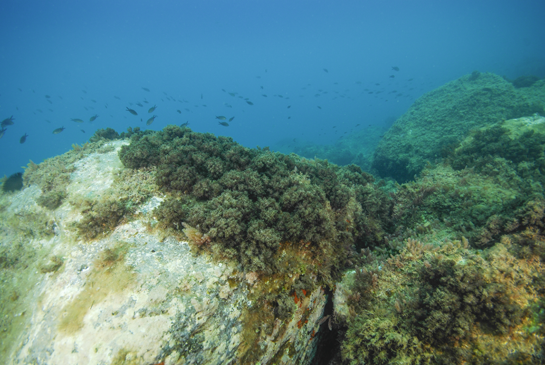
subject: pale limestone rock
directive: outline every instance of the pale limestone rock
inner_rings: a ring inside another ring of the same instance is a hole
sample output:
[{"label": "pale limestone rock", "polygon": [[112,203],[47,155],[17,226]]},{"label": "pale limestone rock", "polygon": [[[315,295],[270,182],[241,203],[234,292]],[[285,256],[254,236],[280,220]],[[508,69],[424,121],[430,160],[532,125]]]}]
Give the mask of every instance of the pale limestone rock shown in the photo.
[{"label": "pale limestone rock", "polygon": [[[203,256],[192,255],[189,245],[172,237],[163,239],[150,231],[148,224],[153,224],[152,210],[161,203],[163,197],[153,197],[137,208],[137,218],[119,226],[107,236],[91,241],[82,241],[71,224],[80,220],[83,215],[66,200],[57,210],[50,212],[35,204],[41,193],[37,187],[32,186],[1,200],[7,205],[6,215],[24,212],[36,212],[51,219],[53,237],[36,239],[3,234],[0,246],[7,249],[19,242],[35,249],[41,259],[60,257],[63,265],[57,272],[40,273],[37,264],[30,264],[28,270],[15,273],[17,280],[29,282],[22,294],[25,304],[20,309],[17,328],[11,327],[11,343],[3,347],[7,352],[0,354],[4,364],[109,364],[114,363],[151,364],[163,361],[167,364],[218,364],[237,363],[239,349],[243,341],[244,309],[253,304],[247,299],[248,289],[258,278],[253,274],[240,277],[229,264],[213,262]],[[274,357],[283,364],[310,364],[317,343],[314,337],[327,300],[321,288],[303,298],[290,321],[276,321],[272,335],[259,338],[259,346],[262,351],[261,364],[266,364]],[[114,174],[123,168],[117,156],[118,149],[127,141],[110,142],[116,150],[106,153],[94,153],[76,162],[67,191],[69,197],[82,196],[93,199],[106,195],[114,182]],[[122,252],[109,261],[105,259],[108,252]],[[288,347],[294,349],[296,354],[280,353]]]}]

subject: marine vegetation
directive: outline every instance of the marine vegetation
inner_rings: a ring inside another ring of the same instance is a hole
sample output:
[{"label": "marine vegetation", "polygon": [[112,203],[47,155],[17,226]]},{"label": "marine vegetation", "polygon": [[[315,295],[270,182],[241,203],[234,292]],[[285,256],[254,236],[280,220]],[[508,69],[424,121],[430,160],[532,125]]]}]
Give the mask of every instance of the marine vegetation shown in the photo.
[{"label": "marine vegetation", "polygon": [[[166,192],[185,194],[178,205],[170,201],[160,210],[164,221],[178,222],[178,230],[183,222],[210,237],[211,250],[240,263],[245,271],[274,271],[273,257],[281,242],[307,242],[332,254],[324,257],[325,267],[340,267],[340,261],[345,259],[351,245],[367,245],[382,238],[388,208],[386,195],[375,186],[373,177],[354,165],[342,168],[319,160],[308,160],[271,152],[267,149],[250,149],[242,147],[230,138],[196,133],[185,127],[168,126],[163,131],[144,136],[134,135],[131,144],[122,148],[118,155],[126,167],[135,168],[157,166],[157,185]],[[166,209],[174,216],[167,218]]]},{"label": "marine vegetation", "polygon": [[20,171],[11,175],[3,181],[2,187],[2,191],[5,192],[11,192],[21,190],[23,187],[23,175]]},{"label": "marine vegetation", "polygon": [[399,186],[391,195],[393,201],[392,218],[395,229],[385,236],[384,243],[361,252],[354,271],[346,273],[335,294],[336,315],[343,333],[342,356],[349,364],[452,364],[473,363],[478,364],[539,363],[545,355],[543,341],[545,317],[543,313],[545,288],[545,272],[542,264],[545,259],[545,198],[543,190],[545,118],[535,116],[506,121],[472,132],[441,164],[428,166],[416,181]]},{"label": "marine vegetation", "polygon": [[536,82],[532,88],[517,88],[501,77],[490,73],[479,73],[477,77],[473,74],[462,77],[424,95],[417,100],[404,115],[400,117],[384,136],[375,150],[372,166],[381,177],[390,177],[401,183],[413,180],[425,167],[427,163],[433,163],[440,159],[442,149],[446,146],[459,143],[470,130],[476,129],[502,121],[531,115],[535,113],[544,114],[545,84],[542,80]]},{"label": "marine vegetation", "polygon": [[505,237],[494,246],[480,252],[470,248],[467,241],[444,241],[439,245],[408,239],[400,253],[387,259],[380,259],[369,252],[362,255],[362,266],[347,275],[337,289],[336,306],[339,321],[347,326],[342,347],[343,358],[350,364],[459,364],[468,362],[477,364],[532,363],[540,356],[544,320],[535,314],[540,312],[534,285],[543,280],[543,269],[537,256],[520,257],[516,253],[519,248],[516,241],[521,238]]},{"label": "marine vegetation", "polygon": [[516,79],[512,82],[515,88],[531,87],[533,85],[539,80],[539,77],[531,75],[526,75],[528,76],[521,76]]},{"label": "marine vegetation", "polygon": [[194,252],[209,255],[219,260],[235,263],[240,271],[255,281],[249,298],[254,304],[242,312],[244,346],[238,350],[242,362],[251,363],[259,359],[259,340],[272,333],[275,321],[289,319],[302,304],[308,305],[308,295],[322,286],[333,287],[345,267],[350,265],[356,248],[380,243],[385,235],[385,227],[389,227],[389,198],[376,184],[373,177],[356,166],[339,167],[324,160],[308,160],[297,156],[271,152],[268,148],[248,149],[234,142],[231,138],[193,132],[187,127],[167,126],[161,131],[150,134],[134,134],[129,145],[121,147],[119,156],[124,165],[131,169],[156,168],[156,185],[167,197],[154,212],[157,229],[184,234]]}]

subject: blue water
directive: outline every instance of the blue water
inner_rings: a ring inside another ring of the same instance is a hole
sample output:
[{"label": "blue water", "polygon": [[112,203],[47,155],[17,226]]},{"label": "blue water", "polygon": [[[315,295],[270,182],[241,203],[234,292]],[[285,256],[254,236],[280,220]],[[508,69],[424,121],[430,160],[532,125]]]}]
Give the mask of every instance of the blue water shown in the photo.
[{"label": "blue water", "polygon": [[[192,130],[230,136],[247,147],[272,145],[281,140],[294,137],[316,143],[331,144],[345,131],[377,125],[404,113],[420,95],[474,70],[492,72],[512,78],[527,74],[545,77],[545,29],[543,1],[464,1],[350,1],[251,0],[207,1],[151,1],[1,0],[0,8],[0,120],[13,115],[15,122],[0,140],[0,176],[13,174],[31,159],[36,162],[68,151],[73,143],[83,144],[98,128],[111,127],[120,132],[131,126],[158,130],[167,125],[188,122]],[[146,110],[157,104],[155,123],[147,127],[144,122],[151,116]],[[220,125],[216,116],[235,117],[228,128]],[[23,145],[18,142],[26,132],[29,136]],[[125,107],[135,109],[139,115],[132,116]],[[83,124],[72,122],[72,117],[86,120]],[[66,127],[62,133],[53,135],[52,130]],[[339,133],[331,133],[331,125],[336,125]],[[98,118],[90,124],[89,118],[96,114]]]}]

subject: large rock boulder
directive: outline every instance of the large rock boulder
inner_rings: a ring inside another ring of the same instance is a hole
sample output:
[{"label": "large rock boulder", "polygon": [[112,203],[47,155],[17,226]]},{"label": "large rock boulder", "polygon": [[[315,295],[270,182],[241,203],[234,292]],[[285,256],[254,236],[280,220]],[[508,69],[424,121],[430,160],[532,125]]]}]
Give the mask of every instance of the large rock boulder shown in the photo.
[{"label": "large rock boulder", "polygon": [[[293,297],[283,306],[292,306],[290,316],[268,322],[262,318],[273,314],[254,312],[264,278],[260,273],[243,273],[231,262],[219,262],[204,254],[194,255],[188,243],[154,228],[158,224],[153,210],[165,199],[161,192],[150,187],[152,170],[131,172],[124,168],[118,157],[118,151],[127,141],[114,141],[97,149],[86,145],[38,165],[31,163],[27,169],[26,187],[21,191],[0,195],[0,274],[2,339],[0,353],[3,364],[206,364],[257,363],[308,364],[314,355],[327,296],[322,288]],[[56,191],[58,206],[54,209],[43,198],[47,191]],[[134,206],[127,207],[127,195]],[[293,272],[292,281],[301,274]]]},{"label": "large rock boulder", "polygon": [[397,120],[380,142],[375,152],[372,167],[383,177],[390,177],[400,182],[410,181],[423,169],[427,162],[432,162],[440,158],[444,152],[461,141],[468,131],[508,119],[517,118],[538,113],[543,114],[545,106],[545,79],[521,86],[517,82],[512,83],[499,76],[489,73],[476,72],[462,77],[424,95],[415,102],[406,113]]}]

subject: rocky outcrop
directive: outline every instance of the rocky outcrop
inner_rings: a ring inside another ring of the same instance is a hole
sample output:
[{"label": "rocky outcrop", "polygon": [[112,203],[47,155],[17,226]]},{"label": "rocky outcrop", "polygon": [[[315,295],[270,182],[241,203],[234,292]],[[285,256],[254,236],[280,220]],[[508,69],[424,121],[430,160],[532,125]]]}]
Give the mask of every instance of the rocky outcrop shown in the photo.
[{"label": "rocky outcrop", "polygon": [[[80,159],[70,160],[70,178],[65,190],[66,198],[58,209],[49,210],[36,203],[42,193],[39,187],[31,184],[21,191],[0,196],[1,231],[0,238],[1,291],[9,294],[1,298],[3,337],[1,351],[6,364],[182,364],[186,363],[203,364],[253,363],[300,364],[309,363],[313,356],[327,297],[321,287],[291,302],[292,314],[286,319],[275,318],[272,326],[261,328],[252,314],[256,296],[254,292],[264,278],[257,274],[241,273],[233,263],[215,261],[203,254],[197,256],[186,241],[153,228],[157,225],[153,210],[165,197],[158,191],[148,192],[149,196],[136,206],[130,207],[131,216],[120,214],[115,219],[115,226],[106,220],[86,219],[94,210],[102,209],[122,194],[136,193],[116,185],[124,169],[118,158],[118,151],[127,141],[114,141],[101,150],[84,154]],[[89,225],[103,225],[103,231],[91,239],[82,223]],[[119,211],[126,212],[129,208],[125,206]],[[121,177],[130,185],[131,180]]]}]

